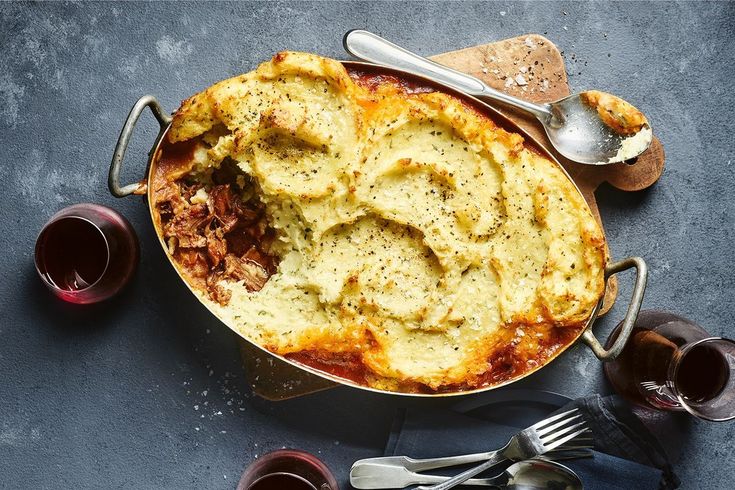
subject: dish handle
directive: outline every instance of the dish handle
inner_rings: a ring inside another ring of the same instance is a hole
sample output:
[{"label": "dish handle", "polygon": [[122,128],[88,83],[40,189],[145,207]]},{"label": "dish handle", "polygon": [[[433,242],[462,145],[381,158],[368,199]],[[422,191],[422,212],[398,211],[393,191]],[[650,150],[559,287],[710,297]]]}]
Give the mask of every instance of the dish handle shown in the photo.
[{"label": "dish handle", "polygon": [[123,126],[114,151],[110,166],[108,177],[108,187],[111,193],[118,198],[125,197],[131,194],[141,195],[146,193],[147,188],[147,184],[145,179],[137,183],[121,186],[119,180],[119,174],[128,144],[133,132],[135,126],[140,116],[145,108],[149,107],[159,124],[160,129],[157,138],[158,142],[171,122],[172,117],[163,110],[160,104],[154,96],[150,95],[145,95],[138,100],[132,108]]},{"label": "dish handle", "polygon": [[608,265],[605,270],[605,282],[611,276],[619,272],[634,268],[636,269],[636,278],[631,300],[621,327],[620,333],[612,345],[609,349],[605,349],[595,336],[590,327],[582,335],[582,339],[598,358],[605,362],[614,360],[622,351],[631,333],[639,312],[643,299],[647,281],[648,271],[647,265],[643,259],[639,257],[630,257]]}]

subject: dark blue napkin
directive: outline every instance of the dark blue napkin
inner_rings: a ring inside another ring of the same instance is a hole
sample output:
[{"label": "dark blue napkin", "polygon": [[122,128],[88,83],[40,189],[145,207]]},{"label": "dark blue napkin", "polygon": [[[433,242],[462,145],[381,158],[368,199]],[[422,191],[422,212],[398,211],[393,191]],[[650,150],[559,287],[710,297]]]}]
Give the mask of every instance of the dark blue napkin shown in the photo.
[{"label": "dark blue napkin", "polygon": [[[679,482],[670,465],[667,456],[655,438],[619,398],[594,396],[576,400],[559,410],[562,411],[577,407],[583,412],[592,430],[595,441],[594,458],[561,461],[579,475],[586,489],[599,490],[632,488],[641,489],[678,489]],[[522,428],[503,425],[447,410],[406,409],[401,411],[395,419],[385,451],[385,455],[407,455],[418,458],[435,457],[492,450],[503,446],[512,435]],[[493,474],[500,473],[499,466]]]}]

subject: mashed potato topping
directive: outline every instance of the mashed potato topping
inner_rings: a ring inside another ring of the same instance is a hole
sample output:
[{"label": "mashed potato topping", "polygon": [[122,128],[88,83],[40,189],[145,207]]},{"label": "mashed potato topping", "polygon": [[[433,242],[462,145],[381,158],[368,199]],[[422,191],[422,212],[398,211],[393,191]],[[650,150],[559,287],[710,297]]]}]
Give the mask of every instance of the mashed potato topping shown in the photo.
[{"label": "mashed potato topping", "polygon": [[[428,90],[414,90],[397,79],[348,72],[340,62],[308,54],[283,52],[251,73],[222,81],[185,101],[174,117],[164,152],[188,145],[186,156],[173,166],[160,165],[153,183],[154,201],[167,204],[157,221],[169,223],[169,252],[202,299],[223,321],[253,342],[277,353],[377,388],[402,391],[467,389],[500,382],[534,370],[574,339],[603,293],[604,237],[582,197],[558,165],[525,147],[522,137],[499,128],[489,118],[453,96]],[[259,229],[259,248],[233,248],[239,228],[232,217],[253,216],[250,230]],[[210,216],[200,238],[182,239],[188,226],[201,226],[203,218],[183,219],[183,209]],[[188,192],[171,206],[174,184]],[[250,215],[240,202],[259,202]],[[231,183],[218,185],[225,167]],[[216,288],[217,294],[207,294],[207,286]]]},{"label": "mashed potato topping", "polygon": [[592,90],[580,93],[580,97],[584,103],[595,109],[603,122],[608,126],[620,134],[625,135],[635,135],[648,126],[648,121],[642,113],[628,102],[613,95],[600,91]]}]

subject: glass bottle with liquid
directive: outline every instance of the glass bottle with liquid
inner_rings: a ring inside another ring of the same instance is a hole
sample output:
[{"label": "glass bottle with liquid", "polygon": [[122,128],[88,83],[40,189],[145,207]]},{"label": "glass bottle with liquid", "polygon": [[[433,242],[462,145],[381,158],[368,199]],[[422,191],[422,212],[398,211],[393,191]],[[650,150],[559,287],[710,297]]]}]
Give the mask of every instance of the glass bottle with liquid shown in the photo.
[{"label": "glass bottle with liquid", "polygon": [[[662,410],[686,411],[704,420],[723,421],[735,418],[735,379],[732,375],[735,370],[735,341],[712,336],[700,326],[686,319],[669,313],[657,311],[642,311],[639,316],[629,340],[619,357],[614,361],[605,364],[605,372],[616,391],[630,401],[644,407]],[[608,346],[613,343],[619,332],[619,325],[608,338]]]}]

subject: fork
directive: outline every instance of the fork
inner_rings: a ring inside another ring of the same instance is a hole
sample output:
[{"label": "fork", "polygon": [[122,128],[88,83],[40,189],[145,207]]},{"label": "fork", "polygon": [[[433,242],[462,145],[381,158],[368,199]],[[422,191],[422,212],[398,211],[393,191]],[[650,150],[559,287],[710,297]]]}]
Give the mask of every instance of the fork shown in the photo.
[{"label": "fork", "polygon": [[[404,488],[410,485],[440,483],[446,481],[451,477],[434,475],[411,471],[404,466],[396,464],[365,463],[352,468],[350,474],[350,483],[354,488],[364,490],[373,489]],[[594,457],[590,449],[581,449],[553,451],[537,458],[556,461]],[[466,481],[462,485],[483,486],[494,486],[497,478],[478,479],[474,478]]]},{"label": "fork", "polygon": [[568,442],[589,430],[584,420],[580,421],[581,416],[576,408],[545,419],[523,430],[511,438],[505,446],[494,453],[490,453],[488,460],[478,466],[469,469],[441,483],[431,486],[420,486],[415,490],[447,490],[461,484],[467,480],[504,460],[518,461],[535,457],[545,454]]}]

